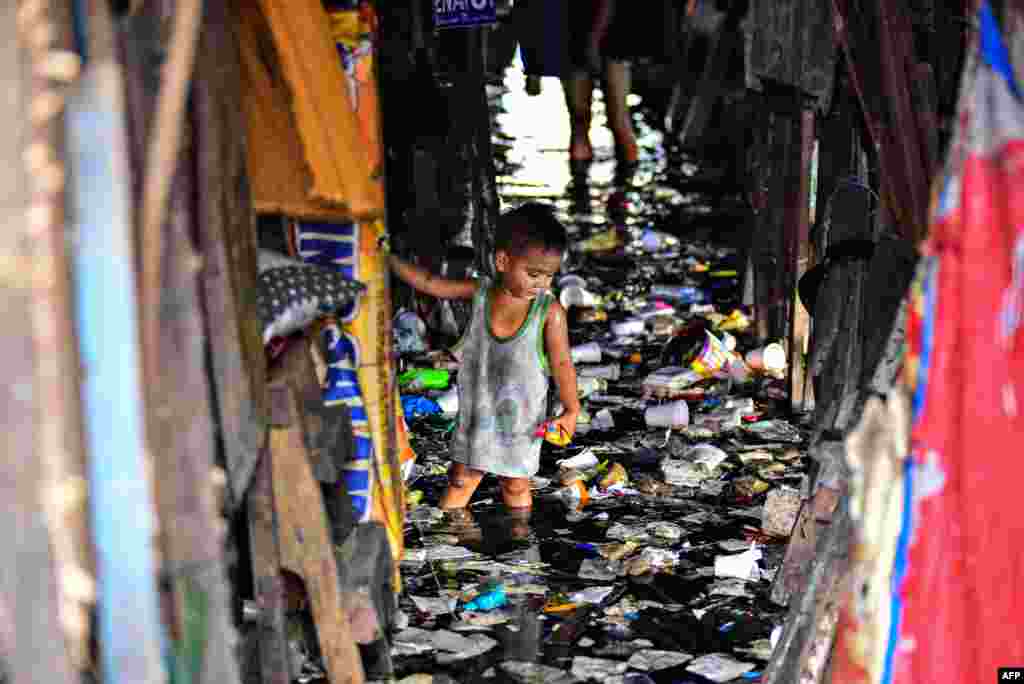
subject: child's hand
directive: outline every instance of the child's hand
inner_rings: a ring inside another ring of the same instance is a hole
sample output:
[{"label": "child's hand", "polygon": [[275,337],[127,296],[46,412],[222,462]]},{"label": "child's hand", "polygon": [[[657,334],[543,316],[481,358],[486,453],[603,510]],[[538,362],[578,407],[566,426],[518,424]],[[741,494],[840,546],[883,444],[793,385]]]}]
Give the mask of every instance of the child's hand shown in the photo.
[{"label": "child's hand", "polygon": [[571,440],[575,432],[579,413],[566,411],[557,418],[551,421],[551,426],[561,434],[567,434],[570,440]]}]

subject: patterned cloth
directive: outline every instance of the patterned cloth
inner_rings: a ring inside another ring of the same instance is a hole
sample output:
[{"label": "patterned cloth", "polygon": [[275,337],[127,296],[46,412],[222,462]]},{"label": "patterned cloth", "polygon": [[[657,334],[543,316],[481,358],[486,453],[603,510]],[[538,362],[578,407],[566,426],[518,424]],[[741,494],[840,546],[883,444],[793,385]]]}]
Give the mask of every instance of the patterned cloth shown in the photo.
[{"label": "patterned cloth", "polygon": [[[897,529],[875,546],[861,548],[856,556],[892,558],[874,604],[856,590],[848,597],[839,629],[833,681],[898,684],[938,681],[956,683],[995,681],[998,667],[1024,664],[1024,588],[1019,580],[1024,564],[1024,527],[1020,513],[1020,456],[1024,433],[1024,175],[1020,170],[1024,164],[1024,16],[1010,3],[1005,4],[1002,33],[986,1],[978,11],[980,31],[974,35],[965,65],[956,130],[937,197],[918,275],[908,299],[907,353],[903,378],[912,397],[910,444],[902,469],[897,505],[876,511],[898,522]],[[863,637],[867,632],[884,634],[882,641]]]},{"label": "patterned cloth", "polygon": [[305,328],[320,316],[351,309],[359,295],[365,291],[365,287],[339,273],[306,265],[271,268],[258,275],[256,296],[257,310],[263,325],[262,334],[264,345],[275,337],[283,337]]},{"label": "patterned cloth", "polygon": [[479,470],[506,477],[530,477],[538,472],[541,441],[534,434],[547,417],[548,368],[543,353],[543,326],[553,296],[548,292],[534,299],[525,320],[516,334],[504,339],[495,337],[489,328],[491,281],[484,280],[474,298],[472,319],[465,335],[452,351],[461,363],[458,378],[459,408],[458,423],[453,437],[451,459]]}]

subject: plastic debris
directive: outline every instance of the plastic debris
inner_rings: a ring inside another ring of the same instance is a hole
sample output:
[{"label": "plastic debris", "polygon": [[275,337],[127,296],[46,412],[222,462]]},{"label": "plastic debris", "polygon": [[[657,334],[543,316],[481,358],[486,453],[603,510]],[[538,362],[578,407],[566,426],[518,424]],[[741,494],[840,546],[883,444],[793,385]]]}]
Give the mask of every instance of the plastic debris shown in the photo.
[{"label": "plastic debris", "polygon": [[684,652],[645,649],[633,653],[627,664],[630,668],[647,671],[656,671],[681,665],[692,660],[693,656]]},{"label": "plastic debris", "polygon": [[757,579],[759,575],[757,563],[763,556],[761,550],[757,548],[755,544],[751,544],[750,548],[743,553],[732,555],[720,555],[715,557],[714,567],[715,577],[731,577],[741,579]]},{"label": "plastic debris", "polygon": [[417,392],[425,390],[442,390],[448,388],[450,381],[450,372],[445,369],[423,368],[415,368],[407,371],[398,376],[398,382],[401,389],[408,392]]},{"label": "plastic debris", "polygon": [[463,610],[484,612],[493,610],[501,607],[507,604],[508,600],[504,587],[499,586],[477,596],[463,605]]},{"label": "plastic debris", "polygon": [[789,536],[795,524],[802,502],[800,491],[794,488],[785,486],[780,486],[768,492],[765,502],[762,517],[762,529],[765,534],[783,537]]},{"label": "plastic debris", "polygon": [[573,656],[571,671],[572,675],[580,679],[604,682],[610,677],[624,674],[628,668],[627,663],[608,659],[596,658],[585,656]]},{"label": "plastic debris", "polygon": [[681,527],[673,523],[662,521],[651,523],[647,526],[646,530],[650,535],[671,541],[675,541],[682,538],[684,531]]},{"label": "plastic debris", "polygon": [[453,598],[434,597],[410,596],[418,611],[431,615],[439,615],[453,613],[457,604],[457,600]]},{"label": "plastic debris", "polygon": [[523,684],[569,684],[579,681],[573,675],[561,669],[533,662],[517,661],[508,660],[498,664],[499,668],[514,681]]},{"label": "plastic debris", "polygon": [[[529,479],[535,497],[531,515],[514,515],[504,508],[499,481],[488,475],[461,517],[436,508],[448,482],[451,432],[458,409],[458,363],[443,349],[412,351],[415,340],[393,340],[404,365],[402,390],[420,408],[435,403],[440,413],[410,411],[409,433],[417,459],[401,473],[410,491],[405,530],[400,605],[406,620],[391,638],[396,678],[433,668],[432,681],[596,682],[650,684],[654,681],[729,681],[760,676],[755,667],[769,657],[786,611],[771,608],[769,582],[781,563],[795,486],[811,465],[803,446],[809,433],[787,419],[786,352],[780,345],[756,338],[749,310],[739,308],[741,264],[734,248],[695,238],[684,218],[715,211],[702,193],[678,190],[664,179],[676,171],[645,169],[642,184],[609,197],[604,185],[590,188],[591,205],[569,209],[554,196],[552,205],[573,236],[567,274],[557,278],[555,292],[568,312],[569,341],[582,406],[572,444],[541,442],[540,472]],[[495,580],[504,589],[504,605],[490,605]],[[410,330],[429,342],[410,315]],[[527,182],[519,190],[532,196],[538,187]],[[548,416],[557,416],[565,408],[555,401]],[[668,674],[689,667],[695,675]]]},{"label": "plastic debris", "polygon": [[739,661],[726,654],[718,653],[712,653],[695,659],[686,667],[687,671],[697,674],[714,682],[728,682],[754,669],[754,664]]}]

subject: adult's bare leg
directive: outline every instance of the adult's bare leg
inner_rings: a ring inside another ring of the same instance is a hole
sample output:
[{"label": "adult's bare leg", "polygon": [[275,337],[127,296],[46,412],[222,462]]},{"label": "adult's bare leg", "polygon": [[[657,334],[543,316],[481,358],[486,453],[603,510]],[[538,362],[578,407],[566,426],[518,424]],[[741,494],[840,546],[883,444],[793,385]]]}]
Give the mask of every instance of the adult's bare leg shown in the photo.
[{"label": "adult's bare leg", "polygon": [[569,153],[571,161],[590,161],[593,156],[589,135],[592,117],[592,101],[593,81],[586,73],[578,72],[570,76],[562,78],[562,83],[567,105],[570,122],[570,140]]},{"label": "adult's bare leg", "polygon": [[631,76],[629,63],[621,61],[607,61],[605,67],[605,99],[608,123],[615,141],[617,158],[621,162],[632,163],[638,159],[638,147],[627,102],[627,98],[631,90]]}]

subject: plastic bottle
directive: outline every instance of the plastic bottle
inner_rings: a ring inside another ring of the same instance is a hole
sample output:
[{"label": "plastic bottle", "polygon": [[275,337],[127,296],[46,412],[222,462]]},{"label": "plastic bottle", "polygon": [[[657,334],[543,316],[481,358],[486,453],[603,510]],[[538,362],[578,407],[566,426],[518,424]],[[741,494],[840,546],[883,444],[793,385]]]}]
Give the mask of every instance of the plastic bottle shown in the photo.
[{"label": "plastic bottle", "polygon": [[590,496],[586,483],[581,480],[575,480],[569,484],[559,488],[555,493],[555,498],[559,499],[570,508],[578,508],[584,506],[589,500]]},{"label": "plastic bottle", "polygon": [[596,392],[602,392],[607,390],[607,380],[603,378],[593,377],[579,377],[577,384],[578,397],[584,398]]},{"label": "plastic bottle", "polygon": [[586,377],[603,378],[609,380],[618,380],[620,376],[620,367],[617,363],[599,366],[591,366],[580,368],[577,373],[579,377],[588,378]]},{"label": "plastic bottle", "polygon": [[450,382],[450,372],[445,369],[432,369],[419,368],[406,371],[398,377],[399,386],[404,390],[413,392],[431,389],[443,390],[447,388]]},{"label": "plastic bottle", "polygon": [[491,590],[480,594],[472,600],[464,604],[463,609],[467,611],[484,612],[496,609],[507,604],[507,595],[503,586],[499,586]]},{"label": "plastic bottle", "polygon": [[704,290],[696,286],[682,285],[655,285],[651,287],[649,295],[652,299],[658,298],[670,300],[684,305],[691,304],[703,304],[708,302],[708,295]]}]

